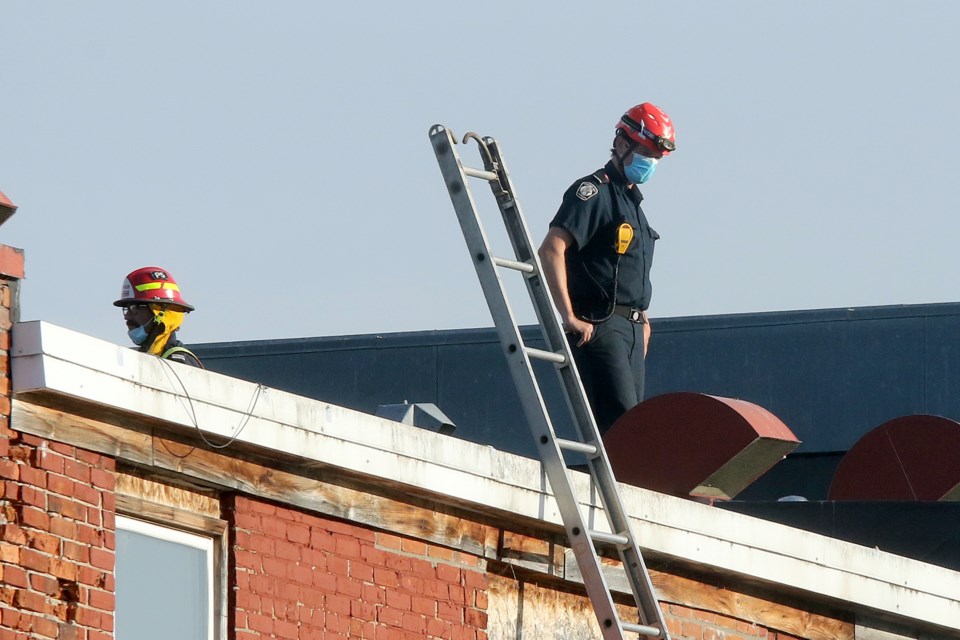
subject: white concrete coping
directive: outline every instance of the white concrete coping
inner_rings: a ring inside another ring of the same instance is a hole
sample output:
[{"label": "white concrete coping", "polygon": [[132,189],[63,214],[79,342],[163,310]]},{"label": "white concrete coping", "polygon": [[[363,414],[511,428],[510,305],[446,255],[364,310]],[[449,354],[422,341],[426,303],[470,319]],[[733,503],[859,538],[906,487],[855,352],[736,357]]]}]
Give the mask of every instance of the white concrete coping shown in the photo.
[{"label": "white concrete coping", "polygon": [[[166,361],[40,321],[14,324],[12,344],[14,394],[42,391],[68,396],[115,410],[143,415],[185,427],[196,427],[219,439],[235,437],[238,442],[349,470],[371,479],[407,485],[440,501],[466,503],[562,525],[562,520],[537,461],[223,375]],[[782,525],[627,485],[619,486],[641,548],[726,572],[730,572],[901,616],[960,630],[960,572]],[[588,477],[575,478],[578,495],[588,496]]]}]

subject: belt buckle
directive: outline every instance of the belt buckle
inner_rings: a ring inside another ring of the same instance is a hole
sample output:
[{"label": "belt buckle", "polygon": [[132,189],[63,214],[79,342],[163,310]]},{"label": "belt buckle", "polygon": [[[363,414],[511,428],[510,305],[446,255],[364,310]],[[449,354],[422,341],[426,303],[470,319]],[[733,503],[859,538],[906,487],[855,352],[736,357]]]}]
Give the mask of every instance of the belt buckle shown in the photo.
[{"label": "belt buckle", "polygon": [[630,309],[629,312],[629,317],[628,315],[629,320],[635,323],[640,323],[642,320],[642,312],[637,309]]}]

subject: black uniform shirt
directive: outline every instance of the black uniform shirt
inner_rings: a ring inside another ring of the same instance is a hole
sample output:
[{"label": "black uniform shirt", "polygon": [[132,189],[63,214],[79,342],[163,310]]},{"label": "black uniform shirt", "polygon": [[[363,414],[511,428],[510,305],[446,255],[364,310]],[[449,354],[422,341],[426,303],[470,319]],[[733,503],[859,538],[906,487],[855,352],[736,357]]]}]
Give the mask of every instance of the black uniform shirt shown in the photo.
[{"label": "black uniform shirt", "polygon": [[[660,237],[648,224],[641,207],[642,195],[637,187],[629,188],[621,173],[610,162],[602,169],[577,181],[565,192],[561,206],[550,224],[564,229],[572,235],[576,243],[566,254],[568,287],[575,314],[585,319],[606,317],[612,310],[613,296],[617,303],[644,310],[649,306],[652,290],[649,274],[652,265],[655,241]],[[616,254],[617,229],[625,221],[634,228],[634,237],[623,257]]]}]

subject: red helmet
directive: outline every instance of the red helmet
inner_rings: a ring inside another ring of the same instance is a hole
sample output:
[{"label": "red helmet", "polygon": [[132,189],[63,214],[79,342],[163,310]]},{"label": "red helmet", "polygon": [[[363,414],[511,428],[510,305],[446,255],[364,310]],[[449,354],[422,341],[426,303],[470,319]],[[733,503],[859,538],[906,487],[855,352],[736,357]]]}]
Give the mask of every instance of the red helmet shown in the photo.
[{"label": "red helmet", "polygon": [[167,270],[157,267],[143,267],[128,274],[124,280],[122,286],[120,299],[114,302],[115,306],[123,307],[135,304],[161,303],[180,307],[188,313],[195,308],[182,299],[178,284]]},{"label": "red helmet", "polygon": [[675,134],[671,119],[658,107],[650,103],[643,103],[633,107],[626,112],[617,123],[617,135],[623,135],[636,143],[664,156],[675,150]]}]

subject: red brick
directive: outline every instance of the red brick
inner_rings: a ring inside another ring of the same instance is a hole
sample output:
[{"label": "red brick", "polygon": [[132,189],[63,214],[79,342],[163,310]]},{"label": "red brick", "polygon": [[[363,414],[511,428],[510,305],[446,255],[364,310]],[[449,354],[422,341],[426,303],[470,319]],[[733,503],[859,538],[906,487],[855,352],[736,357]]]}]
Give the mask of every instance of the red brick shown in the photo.
[{"label": "red brick", "polygon": [[25,588],[29,587],[27,573],[22,567],[10,565],[4,566],[3,582],[8,585],[16,587]]},{"label": "red brick", "polygon": [[278,557],[293,561],[297,561],[300,560],[300,547],[282,540],[276,541],[274,546],[275,550],[274,552]]},{"label": "red brick", "polygon": [[464,583],[467,586],[480,589],[486,589],[488,585],[488,579],[487,574],[474,571],[467,571],[463,571]]},{"label": "red brick", "polygon": [[4,457],[4,459],[0,459],[0,478],[5,478],[11,480],[20,480],[20,468],[22,465],[17,464],[15,461]]},{"label": "red brick", "polygon": [[365,602],[376,605],[384,604],[386,601],[386,589],[377,585],[367,584],[363,584],[360,599]]},{"label": "red brick", "polygon": [[116,485],[116,476],[114,473],[97,468],[93,468],[90,472],[90,482],[96,488],[111,492],[115,491]]},{"label": "red brick", "polygon": [[373,566],[381,567],[386,565],[387,553],[378,549],[371,545],[363,545],[361,549],[361,558],[367,563]]},{"label": "red brick", "polygon": [[411,610],[417,613],[431,617],[436,616],[437,603],[435,599],[419,596],[413,596],[411,602]]},{"label": "red brick", "polygon": [[48,606],[47,598],[38,593],[24,590],[16,591],[14,599],[14,606],[18,608],[41,613],[46,613]]},{"label": "red brick", "polygon": [[445,600],[449,599],[449,589],[451,585],[433,580],[427,580],[417,579],[417,585],[415,593],[439,600]]},{"label": "red brick", "polygon": [[271,539],[261,536],[254,536],[250,539],[248,548],[251,550],[264,555],[274,555],[275,549],[275,541]]},{"label": "red brick", "polygon": [[68,540],[64,540],[62,544],[62,553],[64,557],[81,563],[89,563],[89,547]]},{"label": "red brick", "polygon": [[36,573],[29,575],[29,587],[34,590],[50,596],[57,595],[60,590],[59,584],[57,580],[47,575]]},{"label": "red brick", "polygon": [[355,600],[350,603],[350,617],[362,620],[376,620],[377,616],[377,608],[373,605],[367,602],[363,602],[359,600]]},{"label": "red brick", "polygon": [[115,608],[115,598],[114,594],[96,589],[90,589],[88,592],[88,604],[92,607],[106,611],[113,611]]},{"label": "red brick", "polygon": [[439,618],[458,624],[462,622],[462,609],[447,602],[437,602],[437,614]]},{"label": "red brick", "polygon": [[681,623],[681,635],[693,638],[701,638],[703,631],[703,626],[697,622],[690,620],[683,620]]},{"label": "red brick", "polygon": [[410,571],[414,575],[426,578],[434,578],[436,575],[436,571],[434,567],[430,562],[416,559],[413,559]]},{"label": "red brick", "polygon": [[374,568],[357,560],[351,560],[349,564],[349,574],[351,578],[364,582],[374,582]]},{"label": "red brick", "polygon": [[386,593],[386,602],[387,606],[404,611],[408,611],[412,610],[411,596],[394,590],[388,590]]},{"label": "red brick", "polygon": [[[38,451],[38,459],[37,466],[49,472],[60,474],[64,474],[64,457],[46,448],[40,448]],[[24,442],[32,443],[32,439],[28,439],[25,435]]]},{"label": "red brick", "polygon": [[29,486],[23,486],[20,492],[21,502],[30,506],[36,507],[42,510],[46,510],[46,492],[41,489]]},{"label": "red brick", "polygon": [[405,630],[418,634],[422,634],[426,626],[426,622],[423,616],[410,612],[405,612],[402,617],[401,627]]},{"label": "red brick", "polygon": [[378,533],[376,537],[376,544],[378,547],[392,550],[400,550],[402,542],[402,540],[399,536],[383,533]]},{"label": "red brick", "polygon": [[307,525],[292,523],[294,524],[288,524],[285,533],[287,540],[295,544],[304,545],[309,543],[311,535],[311,530]]},{"label": "red brick", "polygon": [[43,554],[31,549],[26,548],[22,548],[20,552],[20,558],[21,566],[29,570],[40,571],[45,573],[49,571],[51,556]]},{"label": "red brick", "polygon": [[76,581],[78,574],[78,566],[73,562],[60,558],[51,558],[49,573],[55,577],[67,580]]},{"label": "red brick", "polygon": [[444,564],[438,564],[436,568],[436,575],[439,580],[452,583],[459,583],[461,576],[461,570],[455,566]]},{"label": "red brick", "polygon": [[402,618],[402,611],[394,609],[385,605],[379,609],[377,613],[377,621],[382,624],[397,627],[401,626]]},{"label": "red brick", "polygon": [[[90,466],[79,461],[67,458],[64,462],[64,474],[67,476],[76,480],[82,484],[89,485],[91,481],[91,470]],[[71,447],[71,452],[67,455],[74,455]]]},{"label": "red brick", "polygon": [[47,473],[41,469],[27,465],[18,465],[20,468],[19,473],[22,483],[41,488],[46,488],[47,484]]},{"label": "red brick", "polygon": [[64,497],[73,497],[74,495],[76,482],[73,480],[65,476],[57,474],[48,474],[47,489]]},{"label": "red brick", "polygon": [[362,583],[356,580],[341,576],[337,578],[337,585],[336,589],[338,593],[354,598],[359,598],[362,592]]},{"label": "red brick", "polygon": [[407,553],[424,556],[427,555],[427,550],[428,548],[426,544],[422,542],[408,539],[403,539],[401,545],[401,550]]},{"label": "red brick", "polygon": [[332,552],[336,550],[336,544],[335,537],[330,532],[320,529],[314,529],[311,531],[310,542],[310,546],[314,549]]},{"label": "red brick", "polygon": [[451,637],[451,625],[447,622],[435,618],[426,620],[426,627],[425,632],[428,637],[447,638]]},{"label": "red brick", "polygon": [[273,635],[273,621],[270,617],[254,613],[249,613],[247,624],[250,629],[264,634]]},{"label": "red brick", "polygon": [[250,531],[260,531],[260,518],[258,515],[247,513],[235,513],[233,517],[234,526]]},{"label": "red brick", "polygon": [[31,631],[34,636],[40,636],[50,638],[56,638],[59,633],[59,625],[57,622],[41,617],[36,617],[33,622]]},{"label": "red brick", "polygon": [[90,563],[94,566],[109,571],[114,571],[114,554],[111,552],[96,548],[90,548]]},{"label": "red brick", "polygon": [[352,538],[348,538],[344,536],[337,536],[335,543],[335,552],[340,556],[352,559],[353,558],[360,558],[360,544],[358,540]]},{"label": "red brick", "polygon": [[85,523],[78,523],[76,541],[85,545],[100,547],[102,546],[103,538],[103,531]]},{"label": "red brick", "polygon": [[276,621],[274,627],[274,637],[285,638],[295,640],[298,638],[298,628],[296,624],[284,621]]},{"label": "red brick", "polygon": [[86,520],[86,507],[80,503],[68,498],[63,498],[53,495],[48,495],[48,511],[76,520],[81,521]]},{"label": "red brick", "polygon": [[469,609],[465,611],[465,623],[475,628],[479,628],[486,629],[487,624],[488,615],[484,612],[473,609]]},{"label": "red brick", "polygon": [[4,542],[0,542],[0,562],[12,564],[19,564],[19,546]]},{"label": "red brick", "polygon": [[400,583],[399,574],[395,571],[384,569],[374,568],[374,580],[375,584],[388,588],[388,589],[397,587]]},{"label": "red brick", "polygon": [[99,506],[101,493],[91,486],[78,483],[73,487],[75,497],[79,500],[89,505],[95,506]]},{"label": "red brick", "polygon": [[333,557],[327,558],[327,571],[332,574],[339,576],[347,576],[349,569],[349,561],[343,558]]},{"label": "red brick", "polygon": [[50,517],[45,511],[32,507],[24,506],[20,509],[19,520],[19,524],[24,527],[31,527],[49,531]]},{"label": "red brick", "polygon": [[68,520],[59,516],[53,516],[50,520],[50,531],[53,535],[72,540],[77,537],[77,523],[72,520]]},{"label": "red brick", "polygon": [[36,531],[25,531],[29,547],[48,554],[55,555],[59,555],[60,543],[60,539],[53,535]]},{"label": "red brick", "polygon": [[261,568],[266,575],[276,577],[286,577],[288,562],[284,561],[284,560],[272,557],[264,557],[261,562]]},{"label": "red brick", "polygon": [[429,557],[447,561],[454,561],[455,557],[455,554],[453,550],[444,547],[440,547],[433,545],[429,545],[427,554]]},{"label": "red brick", "polygon": [[18,545],[26,545],[26,537],[22,529],[16,524],[12,524],[0,525],[0,530],[2,530],[2,539],[7,542]]},{"label": "red brick", "polygon": [[336,586],[337,576],[329,573],[314,572],[312,582],[312,586],[323,591],[330,593],[334,593],[336,590]]}]

